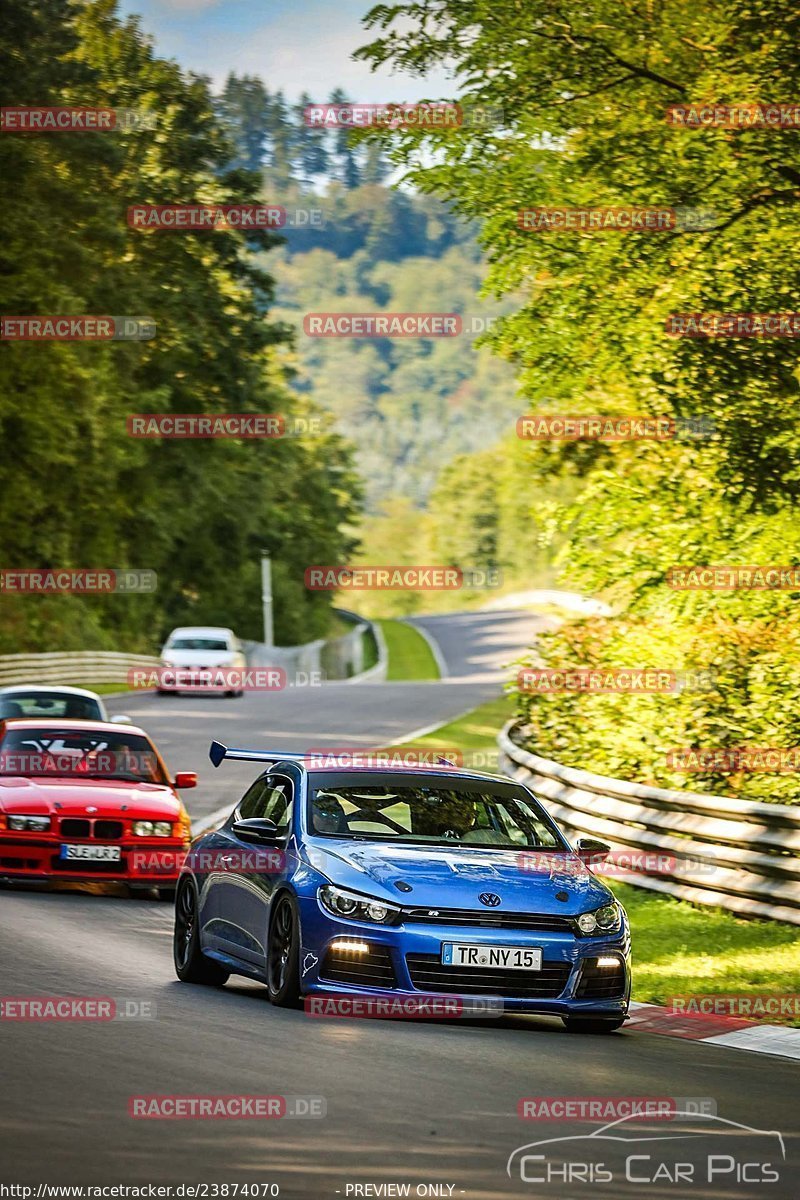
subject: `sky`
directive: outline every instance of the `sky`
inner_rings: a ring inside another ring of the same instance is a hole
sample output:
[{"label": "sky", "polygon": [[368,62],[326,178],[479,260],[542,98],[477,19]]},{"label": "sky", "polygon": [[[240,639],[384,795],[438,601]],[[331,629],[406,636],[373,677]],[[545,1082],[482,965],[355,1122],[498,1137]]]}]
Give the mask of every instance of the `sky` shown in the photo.
[{"label": "sky", "polygon": [[422,80],[392,72],[388,67],[373,75],[368,66],[351,60],[352,50],[372,39],[360,21],[374,0],[205,0],[119,0],[121,13],[139,13],[143,30],[154,36],[157,52],[163,57],[176,59],[184,68],[208,75],[220,87],[229,72],[260,75],[270,92],[281,89],[292,100],[305,90],[313,101],[324,100],[335,87],[342,87],[352,100],[372,102],[451,98],[458,91],[442,72]]}]

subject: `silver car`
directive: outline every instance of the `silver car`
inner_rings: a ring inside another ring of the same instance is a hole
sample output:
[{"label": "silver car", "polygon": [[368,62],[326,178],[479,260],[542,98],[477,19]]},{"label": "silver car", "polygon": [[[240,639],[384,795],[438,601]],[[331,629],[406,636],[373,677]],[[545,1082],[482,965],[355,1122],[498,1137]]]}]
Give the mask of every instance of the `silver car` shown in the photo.
[{"label": "silver car", "polygon": [[109,717],[101,697],[92,691],[70,686],[52,685],[20,684],[0,688],[0,719],[43,717],[47,718],[101,721],[122,724],[130,724],[130,717],[121,715]]}]

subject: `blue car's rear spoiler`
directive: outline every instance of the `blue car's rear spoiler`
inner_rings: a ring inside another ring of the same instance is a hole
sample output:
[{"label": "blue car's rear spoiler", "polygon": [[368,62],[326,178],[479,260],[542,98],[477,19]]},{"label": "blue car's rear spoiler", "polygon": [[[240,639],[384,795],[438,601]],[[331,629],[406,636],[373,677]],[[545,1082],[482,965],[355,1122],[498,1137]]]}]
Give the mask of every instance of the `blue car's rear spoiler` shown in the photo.
[{"label": "blue car's rear spoiler", "polygon": [[297,752],[271,751],[230,748],[217,741],[212,741],[209,752],[209,757],[214,767],[218,768],[225,759],[229,759],[264,762],[293,761],[303,761],[307,756],[304,752]]}]

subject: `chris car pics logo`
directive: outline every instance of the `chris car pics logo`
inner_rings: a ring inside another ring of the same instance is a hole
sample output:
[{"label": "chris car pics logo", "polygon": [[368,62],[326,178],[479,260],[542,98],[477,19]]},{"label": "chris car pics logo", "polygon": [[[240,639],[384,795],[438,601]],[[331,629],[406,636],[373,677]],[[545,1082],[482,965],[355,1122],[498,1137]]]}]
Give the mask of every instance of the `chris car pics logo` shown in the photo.
[{"label": "chris car pics logo", "polygon": [[507,1172],[510,1177],[536,1189],[525,1194],[553,1196],[554,1200],[561,1200],[565,1187],[580,1188],[609,1200],[619,1200],[620,1194],[637,1195],[630,1187],[657,1189],[655,1194],[680,1200],[692,1195],[705,1200],[756,1195],[769,1194],[768,1186],[783,1179],[785,1171],[785,1145],[779,1131],[756,1129],[701,1110],[702,1106],[685,1105],[684,1109],[671,1114],[668,1128],[655,1132],[645,1114],[635,1112],[594,1129],[590,1133],[542,1139],[521,1146],[508,1157]]}]

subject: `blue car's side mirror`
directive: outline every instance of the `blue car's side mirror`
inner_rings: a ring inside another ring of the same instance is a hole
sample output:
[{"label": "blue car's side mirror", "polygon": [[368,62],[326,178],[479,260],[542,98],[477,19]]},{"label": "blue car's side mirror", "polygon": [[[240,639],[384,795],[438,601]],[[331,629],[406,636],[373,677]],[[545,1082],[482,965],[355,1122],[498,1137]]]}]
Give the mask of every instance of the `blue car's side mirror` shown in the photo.
[{"label": "blue car's side mirror", "polygon": [[577,845],[578,856],[583,859],[598,863],[606,860],[610,852],[610,846],[597,838],[578,838]]},{"label": "blue car's side mirror", "polygon": [[248,818],[235,821],[232,826],[232,832],[238,837],[246,841],[270,844],[277,844],[282,838],[274,822],[265,818]]}]

